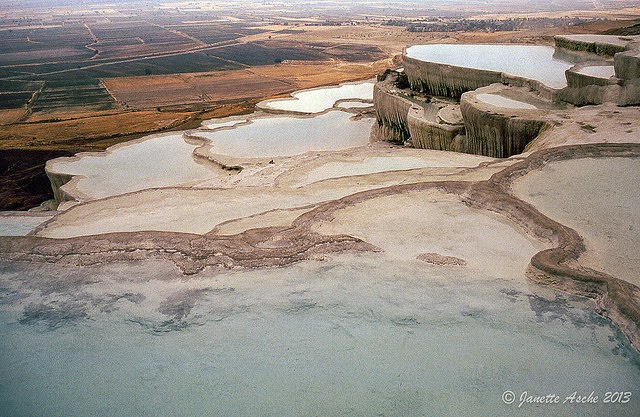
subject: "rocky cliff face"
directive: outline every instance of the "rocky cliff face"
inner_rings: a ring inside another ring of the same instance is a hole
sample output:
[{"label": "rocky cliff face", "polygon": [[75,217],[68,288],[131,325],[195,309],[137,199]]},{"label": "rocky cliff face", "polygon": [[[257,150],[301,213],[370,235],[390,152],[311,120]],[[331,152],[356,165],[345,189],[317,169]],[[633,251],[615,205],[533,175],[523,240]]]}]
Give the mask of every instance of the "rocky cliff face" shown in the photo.
[{"label": "rocky cliff face", "polygon": [[71,175],[61,174],[54,172],[50,171],[48,164],[45,168],[46,174],[50,181],[53,192],[56,205],[61,203],[65,201],[71,201],[74,199],[68,195],[60,188],[64,185],[71,181],[72,177]]},{"label": "rocky cliff face", "polygon": [[640,78],[640,44],[636,44],[635,50],[618,54],[614,58],[614,64],[616,76],[621,79],[627,80],[631,80]]},{"label": "rocky cliff face", "polygon": [[410,135],[414,147],[424,149],[428,149],[454,151],[460,151],[456,143],[456,139],[462,132],[464,128],[462,124],[447,124],[437,119],[437,108],[430,111],[426,109],[413,106],[409,111],[407,116]]},{"label": "rocky cliff face", "polygon": [[605,38],[601,38],[602,40],[598,41],[598,38],[590,35],[575,35],[571,36],[558,36],[554,37],[556,47],[563,48],[575,51],[581,51],[603,56],[613,56],[617,53],[624,52],[626,48],[625,44],[617,42],[612,43],[614,36],[610,37],[613,38],[608,42],[604,41]]},{"label": "rocky cliff face", "polygon": [[[474,100],[474,92],[463,93],[460,103],[460,120],[448,121],[439,116],[441,110],[447,106],[429,100],[419,94],[411,97],[413,89],[402,89],[397,87],[397,80],[403,77],[399,74],[387,73],[386,77],[377,83],[374,90],[374,99],[378,123],[372,136],[398,143],[409,141],[415,148],[442,150],[478,154],[494,157],[506,157],[522,152],[527,144],[547,125],[540,116],[541,111],[528,111],[503,109],[497,113],[492,106]],[[491,92],[498,87],[487,87]]]}]

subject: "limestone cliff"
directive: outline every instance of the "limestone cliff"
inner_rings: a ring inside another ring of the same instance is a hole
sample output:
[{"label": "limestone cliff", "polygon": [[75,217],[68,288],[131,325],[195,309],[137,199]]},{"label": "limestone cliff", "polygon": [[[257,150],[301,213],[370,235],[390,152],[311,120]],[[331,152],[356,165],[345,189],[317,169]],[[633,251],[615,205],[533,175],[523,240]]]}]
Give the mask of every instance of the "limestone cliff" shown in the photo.
[{"label": "limestone cliff", "polygon": [[448,106],[446,102],[434,102],[429,98],[408,88],[400,88],[407,86],[406,77],[403,72],[387,71],[380,78],[374,89],[374,101],[376,108],[377,124],[371,137],[388,140],[400,144],[404,143],[410,139],[414,147],[443,150],[454,150],[454,139],[463,129],[462,120],[450,122],[439,117],[440,110]]}]

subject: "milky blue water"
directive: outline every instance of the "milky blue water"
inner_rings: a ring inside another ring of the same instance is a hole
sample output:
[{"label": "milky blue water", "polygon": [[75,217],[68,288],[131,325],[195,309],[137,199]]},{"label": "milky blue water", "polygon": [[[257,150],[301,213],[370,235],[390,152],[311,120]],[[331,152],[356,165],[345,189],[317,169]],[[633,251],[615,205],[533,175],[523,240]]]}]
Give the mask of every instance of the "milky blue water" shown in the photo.
[{"label": "milky blue water", "polygon": [[[0,415],[191,416],[431,415],[436,416],[485,415],[559,415],[636,416],[640,405],[640,358],[612,325],[595,314],[591,304],[582,299],[552,292],[541,293],[519,276],[511,280],[493,279],[459,267],[435,267],[418,262],[395,262],[380,255],[344,256],[325,262],[307,262],[280,269],[229,272],[221,274],[206,271],[194,277],[184,277],[171,265],[157,262],[78,268],[16,264],[0,268]],[[587,395],[593,391],[602,396],[613,389],[632,392],[629,404],[550,405],[504,404],[502,393],[570,396],[574,391]]]}]

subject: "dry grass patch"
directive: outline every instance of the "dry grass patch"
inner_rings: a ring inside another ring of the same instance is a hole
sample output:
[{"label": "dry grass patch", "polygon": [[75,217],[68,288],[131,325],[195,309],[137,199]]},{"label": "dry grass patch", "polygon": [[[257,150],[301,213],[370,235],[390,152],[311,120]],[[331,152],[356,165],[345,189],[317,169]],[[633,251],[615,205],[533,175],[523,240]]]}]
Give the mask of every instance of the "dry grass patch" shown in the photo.
[{"label": "dry grass patch", "polygon": [[117,101],[123,105],[138,109],[173,106],[198,103],[209,104],[233,101],[269,98],[301,89],[310,88],[324,85],[371,78],[389,66],[391,61],[385,60],[369,64],[345,63],[337,61],[308,63],[294,62],[256,67],[249,69],[156,76],[111,78],[101,80]]},{"label": "dry grass patch", "polygon": [[0,125],[5,125],[17,122],[19,120],[25,115],[27,109],[21,108],[19,109],[12,109],[0,110]]},{"label": "dry grass patch", "polygon": [[109,143],[117,143],[119,138],[134,134],[138,134],[170,128],[185,122],[194,113],[165,113],[154,111],[142,111],[117,114],[91,116],[51,122],[20,123],[5,126],[0,133],[0,149],[52,149],[76,151],[103,148],[104,144],[96,144],[96,139],[105,140]]}]

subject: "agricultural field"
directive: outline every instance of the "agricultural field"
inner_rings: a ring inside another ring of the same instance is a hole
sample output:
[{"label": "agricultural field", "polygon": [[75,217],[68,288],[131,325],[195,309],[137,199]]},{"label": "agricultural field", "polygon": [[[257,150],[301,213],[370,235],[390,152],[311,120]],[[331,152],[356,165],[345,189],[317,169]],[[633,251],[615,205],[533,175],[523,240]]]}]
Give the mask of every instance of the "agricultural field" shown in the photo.
[{"label": "agricultural field", "polygon": [[387,57],[380,48],[373,46],[366,46],[354,44],[314,43],[291,41],[269,40],[230,46],[215,51],[216,56],[232,61],[241,63],[250,66],[266,65],[290,60],[307,61],[315,61],[331,59],[340,59],[346,62],[369,62],[379,60]]},{"label": "agricultural field", "polygon": [[86,25],[93,37],[94,41],[89,47],[97,51],[94,59],[103,58],[126,58],[154,54],[175,52],[187,50],[205,44],[179,32],[164,28],[156,24],[152,24],[144,21],[133,21],[124,23],[105,23]]},{"label": "agricultural field", "polygon": [[[70,22],[64,20],[48,25],[21,27],[12,23],[0,28],[0,110],[25,108],[33,115],[83,111],[98,111],[128,108],[125,100],[116,100],[104,86],[113,78],[216,72],[276,64],[288,61],[316,61],[372,62],[386,58],[387,54],[376,46],[329,42],[301,42],[290,39],[305,30],[285,29],[278,25],[257,26],[253,20],[191,21],[185,22],[165,16],[156,20],[145,19],[129,16],[115,16],[108,19],[85,16]],[[225,86],[225,91],[234,91],[229,87],[251,88],[253,92],[266,88],[261,94],[268,96],[290,90],[286,84],[263,82],[243,84],[242,77]],[[197,91],[196,97],[189,97],[184,103],[230,100],[236,97],[221,97],[216,87],[212,91]],[[163,105],[166,100],[155,103],[146,101],[143,107],[150,108]],[[137,109],[143,103],[137,100]]]},{"label": "agricultural field", "polygon": [[0,31],[0,66],[17,65],[39,63],[89,59],[95,55],[95,51],[86,47],[93,42],[90,33],[84,25],[76,23],[62,26],[22,29],[7,29]]},{"label": "agricultural field", "polygon": [[209,45],[218,44],[238,39],[243,37],[267,32],[267,30],[237,24],[202,22],[202,23],[167,25],[164,28],[181,32],[202,42]]},{"label": "agricultural field", "polygon": [[115,108],[115,102],[109,93],[99,82],[76,85],[68,85],[67,83],[45,82],[45,87],[35,97],[30,106],[31,110],[35,113],[40,112],[54,112],[59,109],[81,108],[85,110],[107,110]]},{"label": "agricultural field", "polygon": [[165,107],[211,102],[242,101],[271,97],[287,92],[341,82],[372,78],[391,64],[391,61],[381,61],[373,65],[362,63],[344,63],[339,66],[329,65],[325,62],[309,63],[303,65],[292,63],[275,64],[230,71],[224,71],[163,75],[144,77],[128,77],[108,78],[101,80],[116,100],[129,108],[140,109],[148,108],[152,106]]}]

